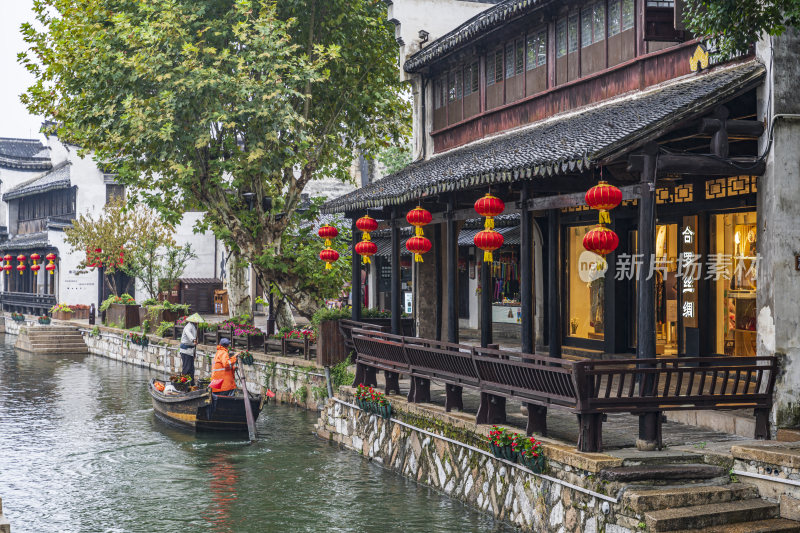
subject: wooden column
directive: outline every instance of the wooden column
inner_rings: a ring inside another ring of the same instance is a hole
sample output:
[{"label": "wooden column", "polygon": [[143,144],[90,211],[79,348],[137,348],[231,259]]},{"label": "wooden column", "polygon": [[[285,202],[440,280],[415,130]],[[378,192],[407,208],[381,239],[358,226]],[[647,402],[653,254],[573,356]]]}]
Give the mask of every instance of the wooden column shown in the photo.
[{"label": "wooden column", "polygon": [[[534,353],[533,300],[533,233],[531,213],[526,209],[530,195],[530,189],[529,185],[524,185],[520,196],[521,212],[520,235],[520,286],[521,308],[521,353]],[[528,414],[528,421],[526,432],[529,436],[534,432],[542,435],[547,435],[546,419],[547,411],[546,407],[527,404]]]},{"label": "wooden column", "polygon": [[440,224],[433,225],[432,245],[435,274],[434,281],[434,289],[436,301],[435,310],[435,340],[442,340],[443,316],[443,291],[442,276],[444,272],[442,257],[443,248],[442,243],[442,228]]},{"label": "wooden column", "polygon": [[[455,195],[451,194],[448,200],[448,207],[446,215],[446,233],[447,245],[446,249],[447,259],[446,263],[447,271],[447,292],[448,298],[447,307],[448,311],[447,332],[447,342],[454,343],[459,343],[458,288],[458,234],[455,217],[456,204]],[[449,412],[454,408],[460,411],[463,410],[462,387],[456,385],[446,384],[446,411]]]},{"label": "wooden column", "polygon": [[[402,327],[401,322],[402,312],[400,300],[400,229],[397,222],[398,214],[397,207],[392,210],[391,228],[390,232],[391,240],[391,299],[390,303],[391,315],[391,330],[394,335],[402,335]],[[385,389],[386,394],[393,392],[400,394],[399,381],[399,374],[394,372],[385,371],[385,380],[386,384]]]},{"label": "wooden column", "polygon": [[492,343],[492,311],[491,300],[492,292],[490,272],[490,265],[481,259],[481,298],[480,302],[481,314],[481,347],[486,347]]},{"label": "wooden column", "polygon": [[[642,255],[642,266],[637,278],[637,359],[655,358],[656,348],[655,321],[655,282],[647,276],[651,258],[654,253],[655,239],[655,225],[656,215],[655,190],[656,166],[658,146],[649,144],[645,149],[640,183],[641,191],[639,202],[638,252]],[[639,415],[639,437],[636,444],[639,449],[646,450],[661,448],[661,412],[656,411]],[[652,374],[639,381],[640,394],[648,396],[653,393],[654,380]]]},{"label": "wooden column", "polygon": [[561,338],[560,289],[559,269],[560,265],[560,210],[551,208],[548,212],[548,233],[547,250],[548,272],[548,333],[549,357],[561,358]]},{"label": "wooden column", "polygon": [[[352,213],[349,215],[352,220],[351,267],[351,280],[352,304],[351,319],[355,321],[361,321],[361,307],[362,303],[361,286],[361,266],[360,257],[355,251],[355,246],[359,242],[358,237],[360,233],[356,225],[358,214]],[[353,386],[361,384],[375,387],[377,385],[376,372],[374,368],[370,366],[364,365],[359,362],[356,353],[356,371]]]}]

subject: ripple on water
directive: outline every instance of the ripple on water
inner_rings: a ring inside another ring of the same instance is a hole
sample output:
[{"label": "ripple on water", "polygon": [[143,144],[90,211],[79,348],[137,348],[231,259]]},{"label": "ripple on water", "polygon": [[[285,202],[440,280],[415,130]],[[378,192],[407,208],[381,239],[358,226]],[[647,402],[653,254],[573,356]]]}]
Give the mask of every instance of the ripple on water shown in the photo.
[{"label": "ripple on water", "polygon": [[151,533],[192,532],[236,533],[374,531],[390,532],[421,531],[461,532],[503,530],[501,526],[447,498],[386,471],[351,452],[333,447],[311,435],[316,414],[270,404],[258,421],[260,440],[251,445],[238,436],[194,435],[168,426],[153,416],[146,384],[152,372],[94,356],[59,357],[18,355],[7,342],[0,345],[0,375],[5,386],[0,387],[0,447],[4,452],[0,468],[3,474],[0,496],[15,533],[78,532],[142,532]]}]

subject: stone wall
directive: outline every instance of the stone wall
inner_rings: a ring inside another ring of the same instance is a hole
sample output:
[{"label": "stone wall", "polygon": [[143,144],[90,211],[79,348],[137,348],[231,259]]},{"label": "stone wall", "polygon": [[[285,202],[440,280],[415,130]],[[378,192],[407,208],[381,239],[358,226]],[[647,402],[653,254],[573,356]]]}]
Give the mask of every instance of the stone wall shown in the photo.
[{"label": "stone wall", "polygon": [[641,527],[643,518],[632,513],[617,502],[616,494],[619,488],[612,484],[598,481],[595,476],[601,467],[614,466],[614,459],[602,454],[579,454],[564,446],[546,445],[545,452],[547,459],[546,475],[537,475],[519,466],[493,457],[479,448],[485,438],[464,427],[459,427],[425,415],[413,406],[392,397],[393,422],[362,411],[352,404],[351,389],[343,389],[323,408],[317,427],[318,434],[323,438],[359,453],[382,466],[461,501],[470,507],[526,530],[541,533],[583,532],[629,533]]},{"label": "stone wall", "polygon": [[[309,409],[318,409],[327,394],[326,384],[322,368],[310,361],[292,358],[259,354],[253,354],[255,360],[253,366],[243,365],[250,392],[260,392],[267,387],[276,393],[276,399],[283,402],[294,403]],[[84,331],[84,338],[91,353],[100,356],[147,368],[164,373],[175,373],[181,370],[181,361],[177,342],[165,339],[144,348],[125,339],[123,330],[101,327],[99,333],[95,335],[88,331]],[[195,366],[196,378],[210,378],[216,348],[212,346],[198,345]]]}]

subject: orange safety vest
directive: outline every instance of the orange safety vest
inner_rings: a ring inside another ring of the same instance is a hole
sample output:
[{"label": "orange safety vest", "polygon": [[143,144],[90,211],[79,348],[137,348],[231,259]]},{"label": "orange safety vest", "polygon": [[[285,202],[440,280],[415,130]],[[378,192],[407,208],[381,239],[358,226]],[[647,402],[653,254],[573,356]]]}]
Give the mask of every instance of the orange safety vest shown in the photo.
[{"label": "orange safety vest", "polygon": [[223,392],[236,388],[234,371],[233,366],[238,358],[229,356],[229,349],[222,346],[218,346],[213,365],[211,380],[222,379],[222,382],[219,388],[212,388],[212,392]]}]

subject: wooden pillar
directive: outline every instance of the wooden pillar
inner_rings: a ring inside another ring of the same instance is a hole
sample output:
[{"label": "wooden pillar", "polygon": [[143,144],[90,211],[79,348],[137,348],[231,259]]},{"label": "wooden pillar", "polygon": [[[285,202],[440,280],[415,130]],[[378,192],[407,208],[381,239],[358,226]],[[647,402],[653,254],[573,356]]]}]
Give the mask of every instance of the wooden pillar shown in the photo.
[{"label": "wooden pillar", "polygon": [[[358,242],[359,231],[356,225],[357,218],[357,214],[351,212],[350,217],[352,220],[351,267],[352,265],[351,276],[352,306],[351,319],[355,321],[361,321],[361,307],[362,303],[361,288],[361,266],[360,257],[355,251],[355,247]],[[359,362],[356,353],[356,371],[353,386],[361,384],[375,387],[377,384],[375,368],[363,364]]]},{"label": "wooden pillar", "polygon": [[524,185],[520,196],[521,208],[520,237],[520,286],[521,308],[521,353],[534,353],[533,304],[533,293],[532,289],[533,275],[533,256],[532,249],[533,237],[531,213],[526,209],[529,196],[529,187]]},{"label": "wooden pillar", "polygon": [[[521,353],[534,353],[533,300],[532,284],[533,280],[533,233],[531,213],[526,209],[530,195],[530,189],[528,185],[524,185],[520,197],[521,216],[520,231],[520,286],[521,308]],[[526,430],[527,435],[535,433],[546,436],[547,432],[546,419],[547,407],[527,403],[528,419]]]},{"label": "wooden pillar", "polygon": [[[446,214],[447,266],[448,299],[447,306],[448,310],[447,333],[447,342],[454,343],[459,343],[458,288],[458,234],[455,217],[456,201],[452,193],[448,199],[448,209]],[[454,408],[460,411],[463,410],[462,387],[456,385],[446,384],[446,400],[445,404],[446,412],[450,412]]]},{"label": "wooden pillar", "polygon": [[444,269],[442,258],[443,247],[442,244],[442,228],[440,224],[433,225],[433,240],[432,244],[435,274],[434,278],[435,306],[435,323],[434,334],[435,340],[442,340],[443,318],[443,290],[442,277]]},{"label": "wooden pillar", "polygon": [[359,260],[360,256],[356,252],[355,248],[358,242],[358,236],[360,232],[356,225],[357,219],[357,214],[351,214],[352,222],[351,233],[352,231],[351,256],[352,263],[351,278],[352,306],[352,310],[351,317],[353,321],[361,321],[361,307],[362,303],[361,292],[361,264]]},{"label": "wooden pillar", "polygon": [[560,265],[560,210],[551,208],[548,212],[548,233],[547,250],[548,272],[548,333],[549,357],[561,358],[561,338],[560,289],[559,271]]},{"label": "wooden pillar", "polygon": [[490,264],[482,260],[481,265],[481,298],[480,302],[481,314],[481,347],[486,347],[492,343],[492,313],[491,298],[492,292],[490,270]]},{"label": "wooden pillar", "polygon": [[[642,265],[637,277],[637,359],[655,358],[656,343],[655,326],[655,287],[653,279],[648,279],[647,272],[654,252],[655,240],[655,222],[656,218],[655,187],[657,153],[658,149],[657,145],[648,145],[645,149],[640,186],[638,234],[638,249],[642,259]],[[643,450],[661,449],[661,412],[656,411],[639,415],[639,436],[636,447]],[[639,382],[640,394],[648,396],[653,393],[654,380],[652,375],[648,375]]]},{"label": "wooden pillar", "polygon": [[[398,335],[402,335],[402,328],[401,321],[402,313],[400,299],[400,229],[397,223],[398,214],[397,207],[392,210],[391,228],[390,232],[391,240],[391,299],[390,303],[391,315],[391,329],[393,334]],[[385,371],[385,379],[386,383],[385,392],[388,394],[392,392],[400,394],[399,381],[399,374],[394,372]]]}]

